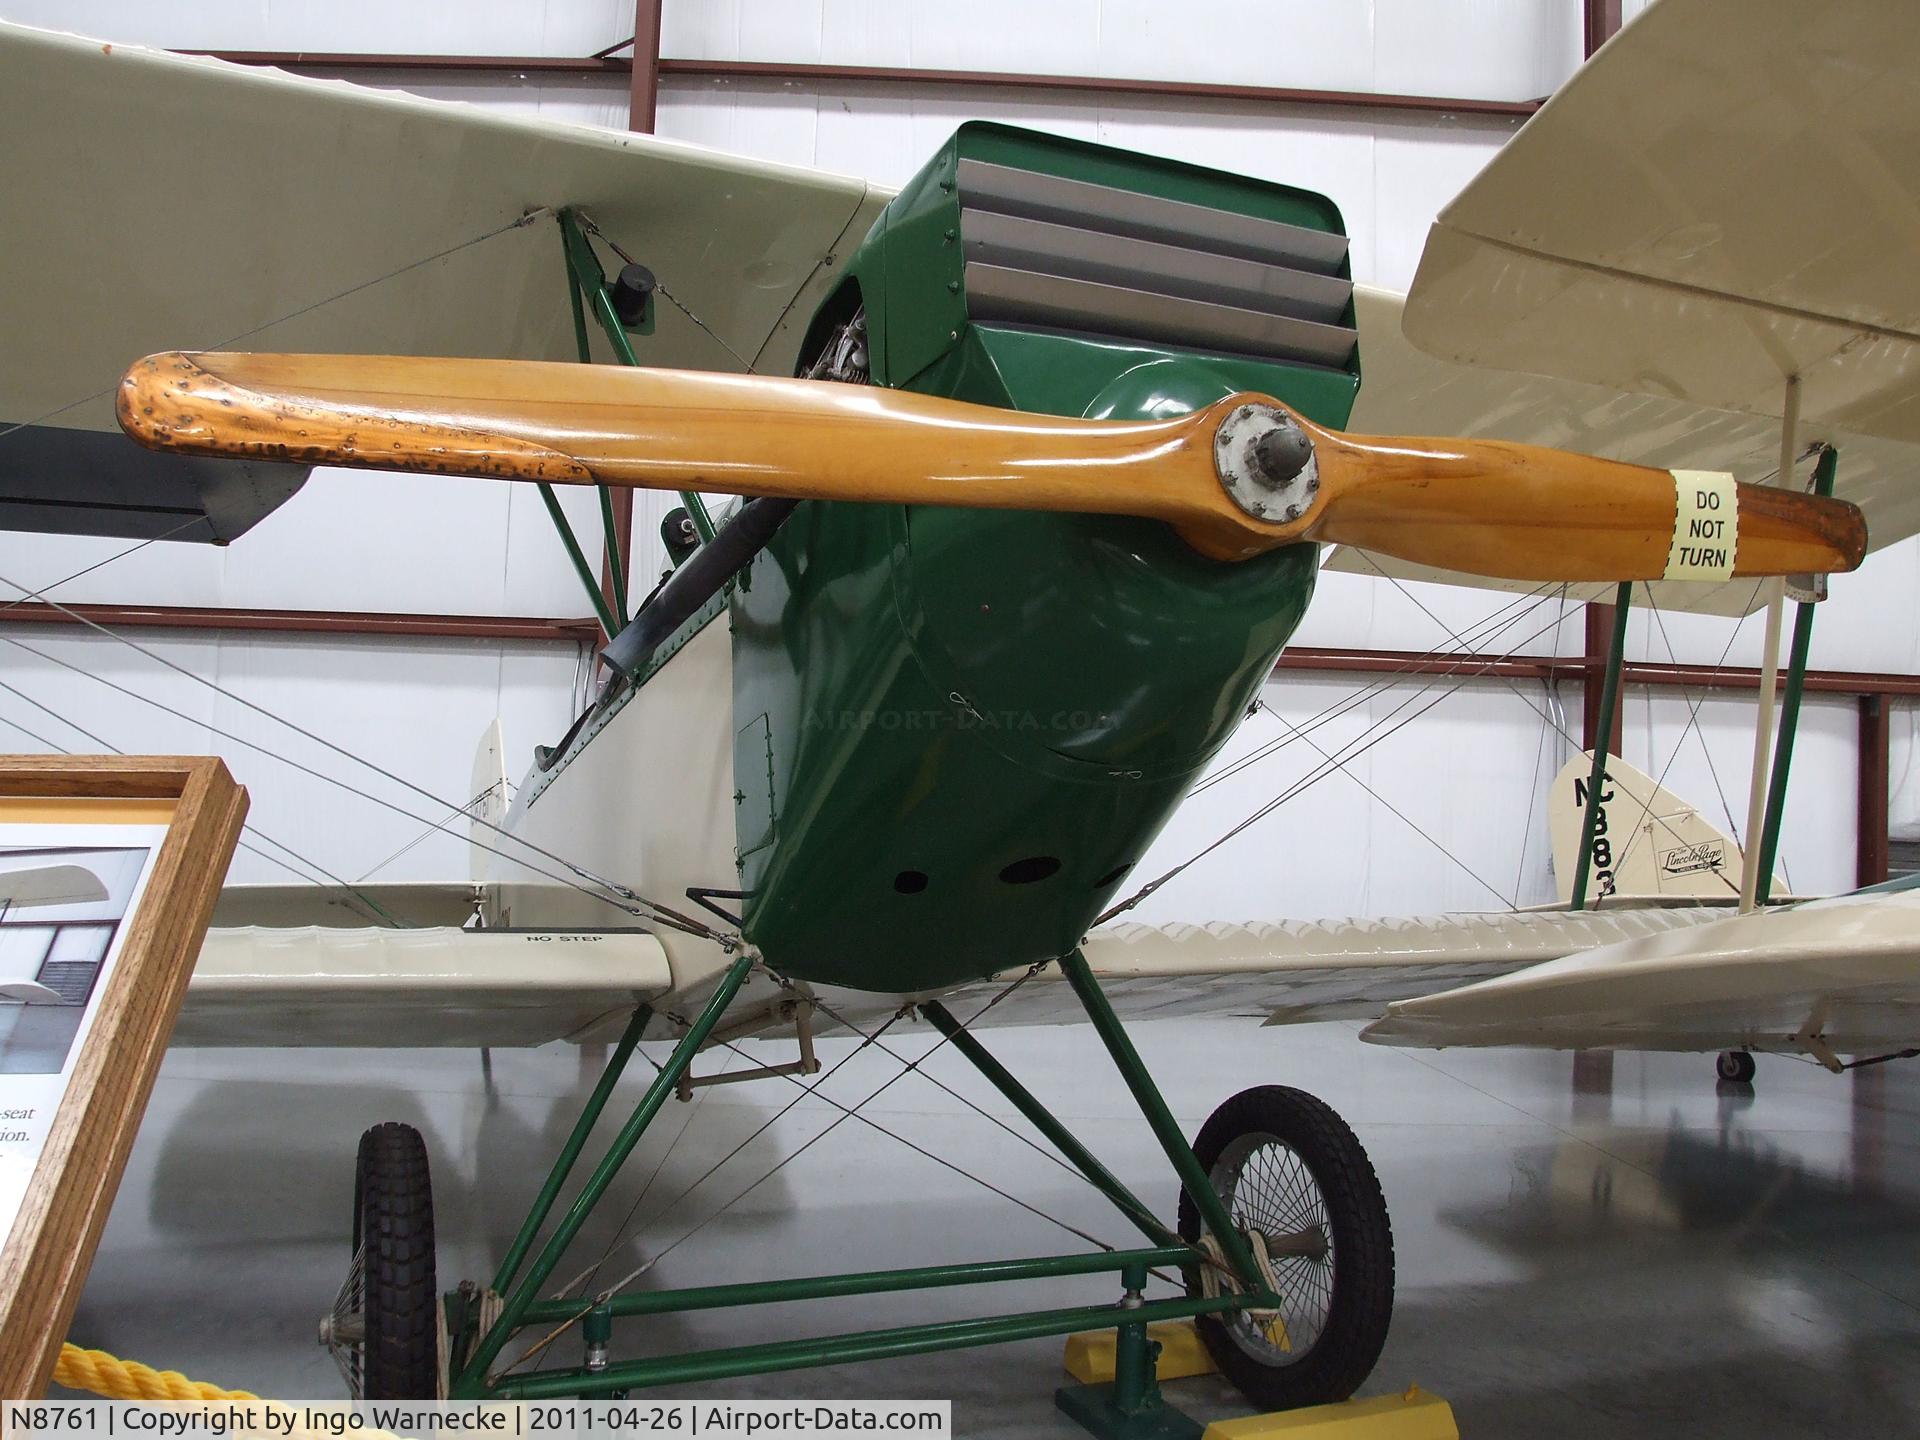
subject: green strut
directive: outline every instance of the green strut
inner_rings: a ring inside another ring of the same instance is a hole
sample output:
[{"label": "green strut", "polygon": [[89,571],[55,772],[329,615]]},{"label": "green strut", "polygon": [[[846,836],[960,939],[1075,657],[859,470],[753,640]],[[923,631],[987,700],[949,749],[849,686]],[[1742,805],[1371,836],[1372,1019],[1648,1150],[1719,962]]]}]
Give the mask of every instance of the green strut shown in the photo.
[{"label": "green strut", "polygon": [[1611,741],[1624,653],[1632,586],[1631,582],[1621,582],[1617,590],[1613,633],[1605,673],[1585,809],[1569,908],[1577,912],[1585,908],[1602,793],[1605,781],[1605,765]]},{"label": "green strut", "polygon": [[[611,1316],[659,1314],[936,1288],[1096,1274],[1154,1266],[1176,1266],[1192,1260],[1192,1248],[1178,1243],[1147,1249],[964,1263],[929,1267],[750,1282],[690,1288],[626,1292],[609,1298],[602,1307]],[[530,1305],[524,1318],[529,1325],[564,1323],[579,1315],[583,1303],[578,1300],[548,1300]]]},{"label": "green strut", "polygon": [[[1805,681],[1815,603],[1803,601],[1797,605],[1786,682],[1782,700],[1757,865],[1755,894],[1757,907],[1764,907],[1768,901],[1777,854],[1790,769]],[[1837,448],[1825,446],[1814,473],[1814,490],[1820,497],[1832,496],[1839,462]]]},{"label": "green strut", "polygon": [[610,637],[619,633],[620,627],[607,603],[552,487],[548,482],[539,481],[537,487],[553,523],[600,622],[605,633]]},{"label": "green strut", "polygon": [[1248,1246],[1161,1095],[1080,951],[1075,951],[1058,961],[1152,1130],[1229,1265],[1255,1298],[1277,1304],[1280,1298],[1270,1292]]},{"label": "green strut", "polygon": [[[560,222],[571,279],[575,288],[576,303],[581,292],[590,297],[593,312],[621,364],[638,368],[639,362],[613,304],[603,270],[573,211],[564,208],[560,213]],[[699,492],[681,491],[680,497],[703,543],[713,538],[715,528]],[[576,310],[576,337],[586,360],[584,321]]]},{"label": "green strut", "polygon": [[512,1283],[530,1245],[547,1218],[590,1133],[597,1122],[654,1012],[644,1003],[637,1008],[552,1169],[547,1180],[498,1269],[491,1288],[497,1293],[504,1293]]},{"label": "green strut", "polygon": [[[920,1013],[1009,1100],[1036,1129],[1067,1158],[1091,1184],[1109,1198],[1136,1227],[1158,1246],[1173,1243],[1177,1238],[1156,1219],[1149,1208],[1135,1196],[974,1037],[942,1004],[936,1001],[919,1006]],[[1190,1251],[1181,1258],[1191,1261]]]},{"label": "green strut", "polygon": [[487,1372],[509,1337],[523,1324],[524,1316],[582,1226],[614,1180],[749,973],[755,961],[750,951],[735,958],[711,998],[676,1046],[550,1238],[507,1298],[496,1323],[478,1342],[474,1354],[450,1389],[451,1398],[475,1398],[484,1391]]},{"label": "green strut", "polygon": [[591,1396],[624,1389],[691,1384],[711,1380],[875,1360],[1073,1333],[1081,1330],[1149,1323],[1243,1309],[1254,1296],[1227,1294],[1148,1302],[1136,1308],[1097,1305],[985,1318],[950,1321],[842,1335],[827,1335],[616,1363],[602,1370],[560,1369],[509,1375],[489,1393],[490,1398],[531,1399]]}]

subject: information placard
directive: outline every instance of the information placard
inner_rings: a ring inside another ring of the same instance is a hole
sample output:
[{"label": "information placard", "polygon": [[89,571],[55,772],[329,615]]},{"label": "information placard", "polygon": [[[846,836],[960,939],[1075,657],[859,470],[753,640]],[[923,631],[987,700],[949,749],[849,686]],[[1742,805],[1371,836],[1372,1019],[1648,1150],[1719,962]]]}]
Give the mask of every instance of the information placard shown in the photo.
[{"label": "information placard", "polygon": [[0,757],[0,1237],[0,1398],[42,1396],[78,1298],[244,819],[247,797],[216,758]]}]

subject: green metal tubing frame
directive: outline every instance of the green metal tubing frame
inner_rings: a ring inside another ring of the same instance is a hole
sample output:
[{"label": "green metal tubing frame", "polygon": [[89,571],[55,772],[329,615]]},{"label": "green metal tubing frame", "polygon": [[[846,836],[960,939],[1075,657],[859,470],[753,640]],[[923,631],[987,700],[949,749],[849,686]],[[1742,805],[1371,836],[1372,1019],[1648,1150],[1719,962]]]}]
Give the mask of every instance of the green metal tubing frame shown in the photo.
[{"label": "green metal tubing frame", "polygon": [[[748,975],[754,962],[750,953],[736,956],[711,998],[678,1043],[557,1227],[506,1299],[497,1321],[479,1340],[472,1355],[450,1389],[451,1398],[475,1398],[485,1390],[485,1375],[509,1337],[523,1325],[525,1314],[587,1219],[631,1154]],[[556,1193],[566,1174],[558,1168],[547,1184]]]},{"label": "green metal tubing frame", "polygon": [[[659,1314],[966,1285],[1064,1277],[1163,1265],[1178,1265],[1193,1259],[1190,1246],[1171,1244],[1148,1249],[1097,1252],[856,1273],[621,1294],[595,1308],[612,1316]],[[553,1299],[528,1306],[524,1319],[528,1325],[566,1322],[581,1313],[582,1301]]]},{"label": "green metal tubing frame", "polygon": [[618,633],[621,627],[603,596],[596,579],[551,485],[541,480],[537,488],[555,527],[605,633],[610,637]]},{"label": "green metal tubing frame", "polygon": [[[493,1289],[506,1295],[499,1317],[478,1341],[450,1388],[453,1397],[537,1398],[578,1396],[963,1348],[1114,1326],[1128,1342],[1129,1370],[1151,1367],[1144,1326],[1155,1321],[1218,1313],[1278,1300],[1266,1290],[1252,1256],[1081,955],[1075,952],[1060,963],[1153,1131],[1246,1288],[1231,1294],[1031,1312],[657,1357],[604,1367],[539,1370],[488,1381],[488,1372],[511,1336],[529,1325],[563,1325],[581,1318],[603,1335],[618,1317],[1119,1271],[1134,1302],[1151,1266],[1194,1264],[1193,1248],[1174,1236],[937,1003],[925,1007],[929,1019],[1110,1199],[1157,1242],[1152,1248],[890,1270],[624,1294],[604,1301],[535,1298],[748,976],[753,961],[738,956],[697,1018],[684,1034],[573,1203],[530,1264],[525,1261],[652,1016],[645,1005],[636,1012],[500,1267]],[[1128,1393],[1151,1391],[1151,1377],[1134,1376]]]},{"label": "green metal tubing frame", "polygon": [[1243,1308],[1257,1297],[1232,1294],[1150,1302],[1129,1309],[1118,1305],[1091,1306],[911,1326],[738,1347],[613,1364],[599,1371],[577,1368],[537,1372],[505,1378],[491,1393],[491,1399],[536,1399],[591,1396],[612,1391],[678,1384],[882,1359],[1074,1333],[1081,1330],[1149,1324]]},{"label": "green metal tubing frame", "polygon": [[[1755,895],[1757,907],[1768,903],[1782,824],[1785,800],[1809,656],[1811,631],[1817,604],[1803,601],[1797,605],[1787,674],[1781,706],[1758,857]],[[1830,445],[1823,450],[1814,473],[1814,492],[1821,497],[1831,497],[1837,475],[1838,451]]]},{"label": "green metal tubing frame", "polygon": [[[550,1213],[588,1138],[612,1094],[653,1014],[650,1006],[643,1004],[637,1008],[532,1207],[502,1261],[491,1286],[495,1293],[505,1293],[512,1283],[536,1235]],[[569,1307],[569,1314],[577,1312],[577,1305]]]},{"label": "green metal tubing frame", "polygon": [[[576,336],[583,362],[589,359],[584,319],[579,310],[581,295],[588,297],[596,318],[621,364],[637,367],[639,362],[616,311],[599,261],[572,211],[564,208],[559,217],[567,258],[576,318]],[[699,492],[681,491],[679,495],[703,544],[712,539],[716,530]],[[609,545],[613,545],[611,506],[606,487],[602,486],[603,514],[607,522]],[[623,565],[616,564],[614,570],[619,588],[624,591]],[[625,618],[624,598],[621,606],[623,623]]]},{"label": "green metal tubing frame", "polygon": [[1176,1121],[1082,955],[1076,950],[1058,962],[1148,1123],[1233,1271],[1247,1288],[1250,1299],[1277,1305],[1281,1300],[1268,1290],[1249,1248]]},{"label": "green metal tubing frame", "polygon": [[[1150,1210],[1029,1092],[942,1004],[936,1001],[920,1005],[920,1012],[962,1056],[969,1060],[1074,1167],[1097,1189],[1109,1198],[1148,1239],[1161,1246],[1179,1243],[1176,1236],[1159,1223]],[[1192,1261],[1190,1248],[1185,1248],[1174,1264]]]},{"label": "green metal tubing frame", "polygon": [[1587,801],[1582,823],[1580,844],[1571,894],[1570,908],[1576,912],[1585,908],[1597,825],[1605,776],[1605,764],[1610,745],[1618,699],[1632,589],[1632,582],[1621,582],[1617,590],[1613,632],[1605,673],[1597,723],[1597,735],[1587,789]]}]

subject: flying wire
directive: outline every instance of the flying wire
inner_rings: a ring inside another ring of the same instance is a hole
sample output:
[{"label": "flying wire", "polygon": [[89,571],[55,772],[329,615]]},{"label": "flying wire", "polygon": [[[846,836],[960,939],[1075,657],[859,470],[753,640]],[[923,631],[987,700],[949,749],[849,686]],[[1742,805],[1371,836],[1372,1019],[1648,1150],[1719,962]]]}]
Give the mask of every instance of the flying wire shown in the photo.
[{"label": "flying wire", "polygon": [[[304,873],[294,865],[243,840],[237,842],[241,847],[309,883],[315,883],[314,874],[320,875],[370,908],[377,918],[397,927],[402,924],[370,898],[363,895],[355,887],[304,855],[264,832],[251,822],[243,823],[242,831],[283,851],[309,870]],[[5,681],[0,681],[0,688],[67,726],[104,750],[116,754],[125,754],[123,750]],[[72,754],[70,749],[7,717],[0,716],[10,726],[57,753]]]},{"label": "flying wire", "polygon": [[[1428,693],[1425,689],[1403,701],[1337,756],[1313,770],[1197,852],[1097,916],[1094,925],[1102,924],[1136,907],[1170,881],[1247,830],[1351,760],[1380,743],[1463,688],[1464,683],[1494,665],[1521,652],[1516,650],[1504,656],[1489,656],[1477,667],[1469,670],[1412,714],[1394,724],[1395,718]],[[1562,623],[1558,615],[1520,642],[1524,645]]]},{"label": "flying wire", "polygon": [[[220,728],[208,722],[39,649],[15,637],[0,635],[0,640],[115,691],[196,726],[223,739],[252,749],[292,768],[419,823],[442,823],[414,812],[397,803],[360,788],[339,777],[311,767],[245,737]],[[472,844],[638,918],[657,919],[638,907],[594,891],[578,882],[476,839]]]},{"label": "flying wire", "polygon": [[[196,347],[202,349],[221,349],[305,315],[418,268],[451,256],[513,230],[520,229],[551,213],[550,207],[537,207],[500,226],[351,286],[208,345]],[[119,388],[118,377],[110,384],[37,416],[0,429],[0,441],[20,430],[30,428],[80,406],[112,394]]]},{"label": "flying wire", "polygon": [[[1689,728],[1698,734],[1698,703],[1703,703],[1704,695],[1701,702],[1694,702],[1686,696],[1690,711],[1689,722],[1654,782],[1655,790],[1664,788],[1666,780],[1677,761]],[[1709,679],[1723,672],[1728,657],[1741,631],[1754,612],[1750,609],[1732,628],[1719,659],[1709,674]],[[1640,820],[1635,820],[1616,862],[1616,868],[1624,864],[1643,832]],[[1641,821],[1650,813],[1651,797],[1641,806]],[[1754,589],[1755,600],[1764,581],[1756,581]],[[1722,874],[1722,882],[1733,888],[1731,881]],[[1754,857],[1743,857],[1743,864],[1748,862]],[[1700,742],[1705,748],[1704,735]]]},{"label": "flying wire", "polygon": [[[63,614],[205,688],[446,809],[438,824],[446,825],[462,813],[459,805],[203,676],[62,604],[0,575],[0,582],[33,598],[41,598]],[[606,890],[615,898],[594,897],[634,914],[733,948],[738,942],[699,921],[603,877],[483,817],[472,816],[476,824]],[[13,637],[0,637],[53,663],[86,675],[100,683],[276,759],[420,823],[436,823],[432,817],[417,815],[394,802],[306,766],[257,743],[224,731],[29,646]],[[493,846],[481,845],[502,857],[592,896],[594,891]]]},{"label": "flying wire", "polygon": [[[201,523],[201,517],[193,516],[171,527],[160,534],[143,539],[128,547],[69,574],[40,588],[43,595],[141,550],[159,541],[166,540],[186,529]],[[5,618],[7,612],[28,602],[28,596],[23,596],[0,604],[0,619]]]},{"label": "flying wire", "polygon": [[[1459,856],[1386,798],[1381,793],[1349,767],[1346,761],[1336,759],[1309,737],[1299,736],[1322,760],[1330,762],[1378,803],[1398,818],[1444,857],[1511,910],[1518,910],[1517,894],[1511,899],[1471,867]],[[1255,702],[1258,707],[1290,730],[1294,729],[1290,721],[1266,704],[1264,698]]]},{"label": "flying wire", "polygon": [[[658,1265],[668,1255],[709,1226],[771,1178],[908,1074],[914,1073],[949,1042],[944,1035],[918,1059],[904,1062],[901,1070],[849,1107],[838,1106],[843,1112],[705,1217],[620,1279],[584,1303],[580,1311],[548,1332],[498,1373],[506,1373],[533,1360],[593,1308],[616,1295]],[[800,1083],[800,1091],[755,1131],[733,1147],[653,1217],[654,1224],[664,1219],[713,1175],[856,1056],[875,1043],[911,1008],[904,1006],[811,1083]],[[1017,991],[1052,961],[1034,964],[990,998],[961,1028],[968,1028]],[[631,1210],[600,1263],[624,1240],[634,1214]]]},{"label": "flying wire", "polygon": [[[1459,645],[1484,643],[1539,608],[1539,598],[1546,587],[1517,598],[1463,631],[1449,633],[1446,640],[1421,654],[1408,656],[1376,679],[1343,697],[1298,724],[1301,735],[1309,734],[1379,696],[1390,692],[1411,676],[1417,674],[1421,665],[1460,653],[1441,648],[1449,643]],[[1198,795],[1294,743],[1291,736],[1268,742],[1209,775],[1194,787],[1189,796]],[[1521,605],[1527,607],[1504,621],[1499,617]]]}]

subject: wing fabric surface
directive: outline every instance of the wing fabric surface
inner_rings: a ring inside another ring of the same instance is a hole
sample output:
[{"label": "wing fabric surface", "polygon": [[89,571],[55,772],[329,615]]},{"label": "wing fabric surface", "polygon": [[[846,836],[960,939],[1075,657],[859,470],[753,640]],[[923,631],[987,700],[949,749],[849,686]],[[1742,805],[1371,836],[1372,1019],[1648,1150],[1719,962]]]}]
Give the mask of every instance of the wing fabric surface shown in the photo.
[{"label": "wing fabric surface", "polygon": [[[1386,289],[1356,287],[1355,303],[1366,374],[1349,428],[1355,433],[1450,434],[1538,444],[1656,467],[1728,471],[1749,482],[1765,479],[1778,467],[1779,423],[1774,417],[1714,409],[1670,396],[1634,393],[1629,385],[1514,373],[1437,358],[1411,343],[1401,327],[1406,299]],[[1841,453],[1835,493],[1867,511],[1870,550],[1920,532],[1920,444],[1809,424],[1803,434],[1836,443]],[[1749,579],[1720,584],[1673,581],[1636,586],[1635,601],[1666,610],[1742,616],[1764,604],[1766,590]],[[1389,557],[1342,547],[1329,552],[1324,567],[1333,571],[1456,584],[1523,594],[1539,586],[1423,567]],[[1613,585],[1570,585],[1569,599],[1612,599]]]},{"label": "wing fabric surface", "polygon": [[[1705,906],[1606,909],[1576,913],[1550,911],[1396,919],[1156,926],[1123,923],[1098,930],[1086,940],[1085,954],[1117,1011],[1128,1020],[1228,1014],[1250,1016],[1271,1024],[1377,1017],[1391,1000],[1428,992],[1440,985],[1494,976],[1587,949],[1688,928],[1719,913]],[[1085,1017],[1070,989],[1051,966],[982,1016],[981,1025],[1073,1023]],[[969,986],[954,1011],[964,1016],[999,992],[1013,976]]]},{"label": "wing fabric surface", "polygon": [[173,1043],[186,1046],[534,1046],[623,1023],[637,1003],[671,988],[667,955],[653,936],[640,932],[489,932],[438,926],[405,929],[244,926],[209,930],[175,1028]]},{"label": "wing fabric surface", "polygon": [[1920,188],[1920,33],[1909,7],[1878,0],[1663,0],[1630,24],[1544,106],[1440,215],[1431,231],[1405,316],[1413,342],[1446,359],[1569,378],[1724,410],[1778,417],[1788,376],[1802,377],[1802,417],[1813,437],[1833,430],[1920,442],[1920,396],[1910,378],[1920,361],[1920,273],[1911,262]]},{"label": "wing fabric surface", "polygon": [[[1522,439],[1645,464],[1726,470],[1754,482],[1775,471],[1787,379],[1801,378],[1800,438],[1841,448],[1838,493],[1866,511],[1874,550],[1920,532],[1920,488],[1911,481],[1920,442],[1920,272],[1910,263],[1920,198],[1920,29],[1906,7],[1875,0],[1662,0],[1634,20],[1548,101],[1435,221],[1400,325],[1395,305],[1377,292],[1357,299],[1367,374],[1353,428],[1409,433],[1432,431]],[[1743,614],[1758,606],[1753,584],[1656,584],[1650,601],[1663,609]],[[1331,568],[1524,590],[1341,551]]]},{"label": "wing fabric surface", "polygon": [[[132,358],[182,346],[575,360],[557,208],[576,206],[650,269],[680,303],[657,303],[657,331],[639,343],[646,363],[716,370],[789,369],[803,326],[837,274],[828,261],[836,246],[859,240],[886,198],[862,181],[720,154],[653,138],[0,24],[0,360],[0,521],[19,528],[225,542],[297,487],[305,468],[262,466],[241,495],[242,473],[141,452],[114,434],[104,460],[71,431],[113,431],[114,384]],[[48,486],[73,499],[72,477],[85,473],[84,504],[48,505]],[[87,204],[74,204],[75,175],[86,176]]]},{"label": "wing fabric surface", "polygon": [[1753,1049],[1856,1054],[1904,1048],[1920,1041],[1920,890],[1865,892],[1807,903],[1790,909],[1727,917],[1574,955],[1446,992],[1398,1002],[1362,1036],[1376,1043],[1425,1047],[1515,1045],[1544,1047],[1696,1050]]}]

